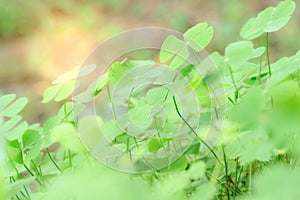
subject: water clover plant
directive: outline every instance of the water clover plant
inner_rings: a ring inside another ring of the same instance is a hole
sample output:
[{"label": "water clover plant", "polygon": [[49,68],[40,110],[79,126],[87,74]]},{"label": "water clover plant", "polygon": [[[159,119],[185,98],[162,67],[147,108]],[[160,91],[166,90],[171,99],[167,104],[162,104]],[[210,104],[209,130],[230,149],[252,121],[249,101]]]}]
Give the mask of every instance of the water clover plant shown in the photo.
[{"label": "water clover plant", "polygon": [[[269,34],[280,29],[287,24],[295,10],[295,1],[283,0],[275,7],[268,7],[244,24],[240,32],[241,40],[228,44],[222,53],[218,52],[209,53],[205,58],[198,56],[212,40],[214,32],[213,27],[204,22],[197,24],[186,31],[180,38],[172,34],[165,39],[157,56],[159,61],[131,59],[119,60],[111,64],[107,71],[94,79],[84,89],[73,93],[82,87],[84,78],[95,73],[96,65],[92,64],[76,67],[57,78],[44,92],[42,103],[57,102],[61,106],[56,115],[40,123],[30,124],[24,120],[20,114],[28,102],[27,98],[9,94],[0,96],[0,199],[115,199],[151,199],[206,200],[219,199],[233,200],[237,199],[254,200],[268,199],[277,200],[285,199],[290,200],[299,199],[300,169],[299,163],[300,149],[300,51],[289,57],[281,57],[271,64],[269,52]],[[117,170],[122,164],[130,173],[122,172],[108,168],[105,164]],[[221,85],[211,85],[218,77],[221,81]],[[106,163],[100,163],[96,156],[100,154]],[[89,103],[93,103],[95,110],[87,110]],[[218,131],[218,137],[214,138],[211,134]],[[94,114],[96,109],[103,115]],[[255,40],[262,37],[266,40]]]}]

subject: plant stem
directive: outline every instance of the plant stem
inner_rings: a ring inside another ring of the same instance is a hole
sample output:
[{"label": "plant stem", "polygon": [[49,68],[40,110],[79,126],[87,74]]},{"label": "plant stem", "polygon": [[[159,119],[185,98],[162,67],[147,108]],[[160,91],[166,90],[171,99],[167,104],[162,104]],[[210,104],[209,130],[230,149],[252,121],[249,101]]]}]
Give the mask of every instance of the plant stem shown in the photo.
[{"label": "plant stem", "polygon": [[236,196],[236,192],[238,185],[237,186],[238,178],[238,159],[236,159],[236,164],[235,175],[235,179],[234,184],[235,182],[235,187],[233,195],[233,199],[235,200]]},{"label": "plant stem", "polygon": [[248,189],[250,195],[252,191],[252,163],[250,163],[249,168],[249,176]]},{"label": "plant stem", "polygon": [[[224,146],[222,146],[223,157],[224,161],[225,173],[226,180],[226,184],[228,184],[228,180],[229,176],[228,171],[228,167],[227,163],[226,156],[224,148]],[[228,200],[230,200],[230,193],[227,187],[226,188],[226,192]]]},{"label": "plant stem", "polygon": [[28,172],[32,177],[35,177],[35,179],[39,184],[40,186],[44,187],[43,183],[37,178],[34,174],[28,167],[25,163],[23,165]]},{"label": "plant stem", "polygon": [[113,115],[114,119],[116,120],[117,119],[116,114],[116,113],[113,101],[112,100],[110,89],[109,85],[107,85],[107,90],[109,101],[112,107]]},{"label": "plant stem", "polygon": [[66,123],[68,121],[67,117],[68,118],[67,112],[67,108],[66,105],[67,101],[65,98],[64,102],[64,106],[63,104],[64,110],[64,116]]},{"label": "plant stem", "polygon": [[62,171],[55,161],[54,160],[51,155],[48,148],[46,148],[47,153],[51,161],[60,172],[61,174],[62,172]]},{"label": "plant stem", "polygon": [[[261,82],[261,73],[262,69],[263,65],[262,67],[263,61],[263,54],[262,56],[261,54],[260,59],[259,74],[257,78],[258,79],[258,83],[260,86]],[[262,37],[260,37],[260,38],[260,46],[264,45],[263,44],[262,40],[263,41]]]},{"label": "plant stem", "polygon": [[21,178],[22,177],[17,168],[15,164],[11,158],[12,157],[8,156],[11,164],[16,172],[18,178]]},{"label": "plant stem", "polygon": [[69,162],[69,166],[72,167],[72,157],[70,149],[68,149],[68,156]]},{"label": "plant stem", "polygon": [[199,65],[201,63],[199,57],[198,57],[196,52],[195,51],[195,50],[190,47],[189,48],[191,52],[192,52],[193,56],[196,60]]},{"label": "plant stem", "polygon": [[237,100],[239,96],[239,91],[237,86],[233,75],[233,71],[230,65],[228,63],[227,65],[228,67],[230,72],[230,76],[235,89],[235,103],[237,103]]},{"label": "plant stem", "polygon": [[269,76],[271,77],[272,76],[271,67],[270,61],[269,50],[269,34],[267,31],[266,36],[266,53],[268,66]]},{"label": "plant stem", "polygon": [[184,118],[179,111],[176,101],[175,97],[173,95],[173,100],[176,111],[179,116],[185,124],[186,124],[196,137],[198,137],[201,142],[202,143],[206,146],[216,159],[221,165],[222,163],[212,148],[203,140],[202,140],[191,126]]}]

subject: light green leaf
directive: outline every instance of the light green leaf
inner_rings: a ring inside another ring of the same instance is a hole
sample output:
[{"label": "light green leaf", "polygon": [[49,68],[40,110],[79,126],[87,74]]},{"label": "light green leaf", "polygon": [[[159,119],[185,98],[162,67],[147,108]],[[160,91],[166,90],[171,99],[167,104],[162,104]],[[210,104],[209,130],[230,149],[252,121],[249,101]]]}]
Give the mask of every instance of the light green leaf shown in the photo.
[{"label": "light green leaf", "polygon": [[101,125],[101,130],[102,128],[103,133],[107,138],[109,141],[113,141],[117,136],[122,134],[124,131],[121,130],[116,121],[112,120],[107,122],[106,122]]},{"label": "light green leaf", "polygon": [[78,82],[75,81],[77,80],[72,80],[70,81],[69,81],[63,84],[59,91],[54,99],[57,102],[61,101],[65,99],[71,95],[74,91],[76,88],[76,86]]},{"label": "light green leaf", "polygon": [[33,145],[39,142],[40,142],[40,140],[41,136],[39,132],[35,130],[30,130],[30,129],[28,130],[24,133],[22,137],[22,141],[23,147],[24,149],[32,147]]},{"label": "light green leaf", "polygon": [[[154,64],[154,62],[150,60],[133,60],[124,63],[116,62],[111,65],[109,69],[109,75],[108,73],[109,83],[112,84],[114,86],[116,85],[118,81],[134,68],[143,67],[147,67]],[[100,87],[102,84],[101,82]]]},{"label": "light green leaf", "polygon": [[235,66],[243,64],[245,62],[252,57],[253,53],[253,43],[248,41],[239,41],[230,44],[226,47],[225,52],[226,61],[232,66],[234,67]]},{"label": "light green leaf", "polygon": [[164,146],[162,144],[158,139],[155,138],[152,138],[148,143],[148,148],[149,152],[150,152],[152,153],[157,151]]},{"label": "light green leaf", "polygon": [[17,99],[16,101],[11,104],[2,111],[1,110],[0,115],[3,115],[8,117],[12,117],[16,115],[25,107],[28,102],[28,99],[24,97]]},{"label": "light green leaf", "polygon": [[286,77],[287,77],[291,74],[297,72],[298,69],[300,69],[300,51],[298,51],[298,53],[290,58],[284,57],[280,59],[274,63],[272,65],[273,72],[271,77],[267,80],[266,85],[269,88],[277,84],[282,81],[284,81]]},{"label": "light green leaf", "polygon": [[185,48],[185,42],[172,35],[168,37],[167,37],[163,43],[161,48],[159,57],[161,62],[164,63],[168,61],[177,54],[184,48]]},{"label": "light green leaf", "polygon": [[187,48],[183,48],[174,58],[170,64],[168,65],[172,68],[170,69],[176,69],[186,62],[189,56],[189,50],[188,52]]},{"label": "light green leaf", "polygon": [[150,107],[149,105],[145,103],[144,99],[141,99],[134,108],[130,109],[128,113],[132,122],[137,126],[141,128],[145,128],[149,126],[151,124],[152,120],[150,116]]},{"label": "light green leaf", "polygon": [[94,99],[102,90],[104,86],[108,83],[109,79],[109,74],[107,73],[105,73],[91,84],[89,86],[84,92],[78,94],[73,98],[74,100],[79,102],[84,103],[88,102]]},{"label": "light green leaf", "polygon": [[4,133],[4,137],[8,140],[10,140],[21,139],[23,134],[27,129],[28,127],[28,123],[24,121],[22,122],[16,126],[16,127],[9,131]]},{"label": "light green leaf", "polygon": [[263,107],[264,107],[265,103],[263,92],[260,88],[251,88],[241,99],[241,101],[227,114],[229,114],[229,118],[234,121],[241,124],[243,126],[251,126],[256,124],[259,120],[260,115]]},{"label": "light green leaf", "polygon": [[55,84],[59,84],[69,82],[70,80],[74,80],[81,77],[85,76],[89,74],[96,69],[96,65],[95,64],[92,64],[81,67],[82,66],[76,66],[70,70],[61,75],[55,80],[51,83]]},{"label": "light green leaf", "polygon": [[167,95],[169,90],[165,87],[161,86],[160,87],[156,87],[149,90],[146,95],[146,100],[149,105],[156,105],[161,103],[166,99],[166,95]]},{"label": "light green leaf", "polygon": [[78,136],[75,128],[72,124],[68,123],[64,123],[54,128],[51,132],[51,138],[52,142],[58,142],[65,148],[75,152],[79,152],[83,150],[83,147]]},{"label": "light green leaf", "polygon": [[19,144],[18,140],[14,140],[9,142],[8,141],[7,152],[8,154],[13,161],[19,164],[23,164],[23,155],[20,143]]},{"label": "light green leaf", "polygon": [[43,98],[42,103],[47,103],[51,101],[53,99],[54,99],[57,94],[61,88],[62,86],[62,84],[56,84],[58,85],[53,85],[49,87],[45,90],[43,94]]},{"label": "light green leaf", "polygon": [[265,47],[260,47],[258,48],[253,50],[251,58],[256,58],[262,55],[265,51]]},{"label": "light green leaf", "polygon": [[59,125],[62,120],[62,117],[60,116],[55,116],[53,117],[52,117],[46,120],[43,125],[43,132],[46,133],[54,128]]},{"label": "light green leaf", "polygon": [[10,130],[15,126],[16,126],[18,122],[21,122],[19,121],[23,118],[20,116],[15,116],[13,117],[9,120],[4,123],[0,126],[0,130],[4,131],[8,131]]},{"label": "light green leaf", "polygon": [[295,9],[295,2],[291,0],[286,0],[281,2],[280,2],[277,7],[269,7],[264,10],[258,14],[259,15],[255,18],[251,18],[243,27],[240,33],[241,37],[242,37],[247,40],[251,40],[260,36],[265,32],[274,32],[280,29],[284,26],[286,25],[289,20],[291,15],[294,13]]},{"label": "light green leaf", "polygon": [[16,95],[14,94],[8,94],[0,97],[0,111],[2,110],[16,98]]},{"label": "light green leaf", "polygon": [[204,22],[202,23],[200,23],[187,30],[184,34],[184,38],[188,45],[193,48],[196,52],[199,52],[205,48],[209,43],[212,39],[214,34],[214,30],[213,27],[209,26],[208,23]]},{"label": "light green leaf", "polygon": [[[175,161],[176,162],[171,163],[167,166],[160,170],[162,172],[166,172],[170,173],[179,172],[185,170],[188,165],[186,158],[183,156],[179,158]],[[188,178],[187,174],[185,174],[185,177]]]}]

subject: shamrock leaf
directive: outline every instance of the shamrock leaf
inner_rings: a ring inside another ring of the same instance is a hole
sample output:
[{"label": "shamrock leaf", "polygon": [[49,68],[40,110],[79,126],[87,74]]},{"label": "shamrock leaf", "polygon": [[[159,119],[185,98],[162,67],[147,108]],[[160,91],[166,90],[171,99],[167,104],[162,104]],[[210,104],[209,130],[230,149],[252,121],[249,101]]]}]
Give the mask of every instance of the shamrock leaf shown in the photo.
[{"label": "shamrock leaf", "polygon": [[247,40],[251,40],[256,38],[262,35],[263,33],[268,32],[273,32],[277,31],[287,24],[292,14],[294,13],[295,9],[295,2],[291,0],[286,0],[281,2],[280,2],[277,7],[269,7],[264,10],[258,14],[259,15],[255,18],[251,18],[242,28],[240,33],[241,37]]}]

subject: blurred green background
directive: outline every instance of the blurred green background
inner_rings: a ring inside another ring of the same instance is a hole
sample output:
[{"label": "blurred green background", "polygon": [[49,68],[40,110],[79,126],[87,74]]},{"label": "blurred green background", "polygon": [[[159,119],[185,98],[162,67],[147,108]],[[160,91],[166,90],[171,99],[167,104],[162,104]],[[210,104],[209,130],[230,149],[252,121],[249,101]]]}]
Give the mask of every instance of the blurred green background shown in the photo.
[{"label": "blurred green background", "polygon": [[[23,114],[29,122],[38,122],[51,115],[54,109],[52,104],[44,105],[40,103],[43,91],[53,79],[63,72],[83,62],[91,50],[101,42],[116,34],[128,29],[149,26],[171,28],[182,32],[194,24],[205,21],[214,26],[215,34],[213,41],[207,49],[209,53],[215,50],[222,52],[227,44],[240,39],[239,30],[246,21],[267,6],[274,6],[279,2],[275,0],[210,0],[188,0],[184,1],[176,0],[155,0],[149,1],[143,0],[46,0],[42,1],[34,0],[0,0],[0,94],[9,93],[16,93],[20,96],[25,96],[32,99]],[[294,54],[299,48],[298,37],[300,33],[300,8],[298,8],[287,26],[276,34],[271,34],[271,53],[273,61],[282,55],[288,56]],[[300,0],[295,0],[299,7]]]}]

